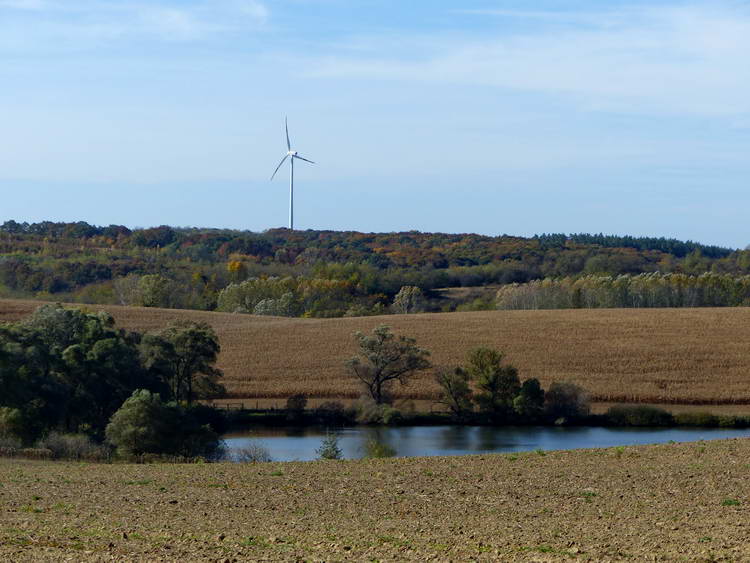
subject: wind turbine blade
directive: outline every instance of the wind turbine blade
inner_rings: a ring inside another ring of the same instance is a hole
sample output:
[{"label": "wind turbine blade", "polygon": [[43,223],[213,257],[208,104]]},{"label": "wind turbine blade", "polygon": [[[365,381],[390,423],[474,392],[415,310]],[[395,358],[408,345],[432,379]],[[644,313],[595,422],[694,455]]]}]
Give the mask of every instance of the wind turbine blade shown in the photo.
[{"label": "wind turbine blade", "polygon": [[310,163],[315,164],[317,164],[316,163],[312,161],[302,157],[298,155],[293,155],[293,158],[297,158]]},{"label": "wind turbine blade", "polygon": [[289,156],[288,154],[283,157],[283,158],[275,170],[272,176],[271,175],[271,180],[273,180],[276,174],[286,160]]},{"label": "wind turbine blade", "polygon": [[285,118],[285,124],[286,138],[287,146],[288,150],[291,150],[291,146],[289,137],[288,126],[288,121],[286,117]]}]

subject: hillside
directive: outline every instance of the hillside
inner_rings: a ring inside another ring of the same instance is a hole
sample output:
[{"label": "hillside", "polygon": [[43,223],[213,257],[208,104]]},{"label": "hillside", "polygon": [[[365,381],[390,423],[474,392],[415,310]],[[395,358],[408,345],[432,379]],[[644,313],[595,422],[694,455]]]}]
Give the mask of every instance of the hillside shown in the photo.
[{"label": "hillside", "polygon": [[386,313],[402,286],[418,286],[426,296],[419,309],[434,312],[493,308],[494,295],[438,291],[444,288],[478,288],[566,276],[658,273],[695,276],[708,272],[736,276],[750,274],[750,252],[663,238],[576,234],[552,234],[529,237],[410,232],[374,233],[275,229],[260,233],[233,230],[160,227],[132,230],[122,226],[97,227],[86,223],[22,223],[7,221],[0,225],[0,297],[46,299],[86,303],[132,305],[202,310],[239,311],[322,318]]},{"label": "hillside", "polygon": [[[346,376],[343,361],[356,352],[352,335],[356,330],[368,331],[380,324],[388,324],[396,332],[415,337],[420,345],[430,350],[435,366],[462,362],[468,349],[478,346],[492,346],[505,352],[509,360],[520,369],[521,378],[538,377],[545,386],[555,380],[571,380],[587,388],[597,401],[626,401],[697,404],[750,404],[750,309],[626,309],[470,312],[325,319],[299,319],[178,310],[111,306],[90,308],[110,310],[120,327],[151,331],[175,319],[190,319],[208,322],[218,333],[222,347],[220,362],[230,396],[247,398],[284,397],[300,392],[314,397],[351,398],[359,396],[356,384]],[[438,390],[427,372],[419,376],[410,386],[397,389],[400,398],[434,399]],[[0,300],[0,321],[18,320],[39,305],[33,301]]]}]

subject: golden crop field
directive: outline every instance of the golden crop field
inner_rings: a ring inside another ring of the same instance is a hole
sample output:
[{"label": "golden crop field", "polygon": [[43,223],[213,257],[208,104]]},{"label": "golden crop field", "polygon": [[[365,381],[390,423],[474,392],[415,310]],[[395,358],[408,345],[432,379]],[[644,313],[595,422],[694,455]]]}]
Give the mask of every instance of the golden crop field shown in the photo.
[{"label": "golden crop field", "polygon": [[[360,395],[356,383],[345,374],[344,360],[357,352],[352,335],[357,330],[368,331],[380,324],[390,325],[396,333],[416,337],[418,344],[431,351],[434,365],[460,364],[471,347],[490,346],[506,352],[508,360],[518,367],[522,378],[537,377],[545,387],[553,381],[569,380],[586,387],[595,401],[685,404],[750,404],[750,308],[494,311],[329,319],[297,319],[192,311],[109,306],[88,308],[110,310],[121,327],[144,330],[158,329],[175,319],[192,319],[211,323],[220,337],[222,349],[220,363],[231,398],[284,398],[295,393],[305,393],[312,397],[350,399]],[[416,376],[408,387],[397,388],[399,399],[433,400],[438,392],[429,372]],[[0,300],[0,321],[16,320],[32,312],[39,302]]]}]

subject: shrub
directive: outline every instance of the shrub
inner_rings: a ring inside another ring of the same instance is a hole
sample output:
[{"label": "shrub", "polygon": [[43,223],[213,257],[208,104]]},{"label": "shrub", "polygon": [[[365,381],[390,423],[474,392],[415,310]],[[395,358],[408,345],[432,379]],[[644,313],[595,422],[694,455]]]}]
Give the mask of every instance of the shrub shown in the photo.
[{"label": "shrub", "polygon": [[689,426],[716,427],[720,421],[717,416],[708,412],[685,412],[674,415],[676,425]]},{"label": "shrub", "polygon": [[51,450],[44,448],[24,448],[19,451],[19,456],[27,459],[38,460],[49,460],[53,459],[53,454]]},{"label": "shrub", "polygon": [[719,427],[728,428],[747,428],[750,424],[750,418],[742,416],[722,415],[718,415],[717,418],[717,422]]},{"label": "shrub", "polygon": [[6,437],[10,439],[17,439],[27,444],[32,443],[39,431],[39,420],[30,419],[29,415],[18,408],[0,407],[0,436]]},{"label": "shrub", "polygon": [[21,440],[13,436],[6,436],[0,435],[0,457],[16,457],[19,453],[22,446]]},{"label": "shrub", "polygon": [[289,396],[286,402],[286,415],[288,420],[295,422],[303,418],[305,409],[307,405],[307,397],[304,393],[300,393]]},{"label": "shrub", "polygon": [[115,412],[106,428],[106,436],[108,441],[116,447],[118,454],[127,457],[147,453],[163,453],[168,447],[166,443],[174,432],[176,425],[174,418],[175,413],[164,404],[158,394],[143,390],[137,390],[123,404],[119,410]]},{"label": "shrub", "polygon": [[337,401],[326,401],[318,406],[315,410],[315,417],[321,422],[329,424],[343,423],[355,419],[355,414],[353,411],[345,409],[344,405]]},{"label": "shrub", "polygon": [[322,440],[321,445],[316,451],[320,460],[340,460],[344,456],[338,442],[339,439],[337,434],[333,433],[326,433],[326,437]]},{"label": "shrub", "polygon": [[0,446],[0,457],[11,458],[16,457],[20,452],[19,448],[14,447],[10,446]]},{"label": "shrub", "polygon": [[221,410],[215,407],[205,404],[195,403],[186,409],[195,420],[201,425],[209,425],[212,430],[218,434],[223,434],[227,432],[229,428],[229,424],[227,418],[227,411]]},{"label": "shrub", "polygon": [[375,439],[369,439],[364,446],[364,458],[370,459],[375,458],[386,458],[396,456],[396,451],[394,448]]},{"label": "shrub", "polygon": [[305,410],[308,401],[307,397],[304,393],[300,393],[291,396],[287,398],[286,405],[286,410],[294,412],[298,412],[300,413]]},{"label": "shrub", "polygon": [[590,406],[588,394],[582,388],[575,384],[568,382],[556,382],[551,384],[545,395],[545,412],[549,417],[554,419],[565,418],[576,418],[587,416],[590,411]]},{"label": "shrub", "polygon": [[234,450],[233,457],[237,462],[244,463],[260,463],[271,462],[272,460],[269,449],[259,442],[251,441],[250,443],[243,447]]},{"label": "shrub", "polygon": [[217,433],[207,424],[201,424],[201,420],[193,414],[193,408],[184,409],[175,403],[163,404],[158,394],[143,390],[137,390],[133,394],[112,417],[106,429],[107,440],[116,447],[119,455],[126,457],[131,457],[143,454],[168,454],[190,458],[199,456],[208,459],[219,459],[223,453],[222,444]]},{"label": "shrub", "polygon": [[513,409],[519,415],[526,418],[532,419],[540,415],[544,409],[545,393],[536,377],[524,381],[518,394],[513,401]]},{"label": "shrub", "polygon": [[52,432],[46,437],[38,441],[36,445],[37,448],[48,449],[52,452],[52,457],[56,459],[87,460],[102,460],[107,458],[109,453],[108,449],[104,446],[93,442],[89,436],[82,434],[64,434],[56,432]]},{"label": "shrub", "polygon": [[607,410],[606,417],[610,424],[618,426],[668,426],[672,424],[674,420],[670,412],[660,408],[644,405],[616,405]]},{"label": "shrub", "polygon": [[171,439],[173,446],[167,448],[167,452],[189,458],[202,458],[203,460],[218,461],[225,457],[225,445],[217,433],[213,431],[209,425],[202,425],[191,417],[189,411],[183,411],[177,407],[178,415],[178,427],[172,435]]},{"label": "shrub", "polygon": [[401,412],[397,409],[387,404],[378,404],[366,399],[360,402],[356,407],[356,421],[361,424],[396,424],[400,422],[402,418]]},{"label": "shrub", "polygon": [[20,439],[14,436],[6,435],[0,435],[0,448],[9,449],[19,449],[22,447],[22,443]]}]

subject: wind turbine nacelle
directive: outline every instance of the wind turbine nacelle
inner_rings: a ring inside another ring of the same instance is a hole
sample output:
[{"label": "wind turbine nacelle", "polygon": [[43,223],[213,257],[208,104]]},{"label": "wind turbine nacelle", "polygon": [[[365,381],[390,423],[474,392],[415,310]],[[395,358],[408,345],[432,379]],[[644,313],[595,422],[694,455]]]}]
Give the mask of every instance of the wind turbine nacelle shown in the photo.
[{"label": "wind turbine nacelle", "polygon": [[288,151],[288,155],[293,156],[297,156],[298,152],[296,151]]}]

